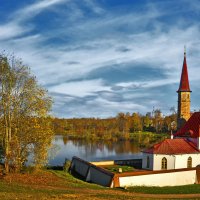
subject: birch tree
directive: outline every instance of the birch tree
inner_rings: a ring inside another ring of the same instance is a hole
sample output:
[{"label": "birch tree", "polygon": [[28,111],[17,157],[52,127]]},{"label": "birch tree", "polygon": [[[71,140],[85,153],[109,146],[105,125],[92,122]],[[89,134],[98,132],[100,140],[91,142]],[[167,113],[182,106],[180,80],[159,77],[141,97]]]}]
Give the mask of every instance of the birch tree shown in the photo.
[{"label": "birch tree", "polygon": [[27,159],[29,154],[33,154],[33,160],[36,167],[39,167],[47,161],[47,151],[50,146],[53,135],[49,115],[52,104],[52,100],[45,89],[40,86],[37,82],[36,77],[31,74],[30,69],[21,62],[13,57],[8,57],[2,54],[0,57],[0,125],[0,131],[2,154],[3,159],[6,171],[9,172],[11,167],[15,170],[20,170]]}]

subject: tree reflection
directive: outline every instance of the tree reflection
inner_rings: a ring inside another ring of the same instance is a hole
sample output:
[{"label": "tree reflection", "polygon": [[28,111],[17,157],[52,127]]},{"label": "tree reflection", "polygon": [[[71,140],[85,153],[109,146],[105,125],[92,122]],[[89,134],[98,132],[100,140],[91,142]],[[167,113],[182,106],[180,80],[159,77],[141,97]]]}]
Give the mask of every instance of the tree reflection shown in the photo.
[{"label": "tree reflection", "polygon": [[74,156],[77,156],[83,159],[90,161],[100,160],[113,159],[115,160],[120,159],[126,159],[133,158],[138,155],[141,151],[142,150],[149,147],[153,144],[157,142],[163,138],[154,135],[148,134],[144,135],[144,134],[137,133],[139,134],[132,136],[131,140],[121,140],[113,142],[114,141],[109,140],[103,141],[105,140],[92,140],[94,141],[81,139],[77,140],[73,139],[69,139],[68,137],[56,136],[54,142],[55,140],[55,146],[56,144],[59,148],[59,152],[55,157],[55,162],[58,162],[63,163],[63,161],[66,157],[70,159]]},{"label": "tree reflection", "polygon": [[66,145],[67,145],[68,139],[68,137],[64,136],[63,137],[63,144]]}]

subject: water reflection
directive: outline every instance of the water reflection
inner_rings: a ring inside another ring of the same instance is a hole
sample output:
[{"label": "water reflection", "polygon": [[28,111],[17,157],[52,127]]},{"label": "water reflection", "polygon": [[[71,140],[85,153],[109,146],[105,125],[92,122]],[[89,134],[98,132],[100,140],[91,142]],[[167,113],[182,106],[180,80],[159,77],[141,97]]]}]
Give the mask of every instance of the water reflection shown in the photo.
[{"label": "water reflection", "polygon": [[55,148],[57,152],[54,158],[49,160],[49,164],[52,165],[61,165],[64,163],[65,159],[70,159],[70,161],[73,156],[77,156],[85,160],[90,161],[108,160],[119,159],[123,159],[140,158],[141,154],[140,149],[137,144],[132,141],[119,141],[115,142],[111,141],[98,141],[76,140],[71,140],[64,136],[55,136],[55,138],[53,142]]}]

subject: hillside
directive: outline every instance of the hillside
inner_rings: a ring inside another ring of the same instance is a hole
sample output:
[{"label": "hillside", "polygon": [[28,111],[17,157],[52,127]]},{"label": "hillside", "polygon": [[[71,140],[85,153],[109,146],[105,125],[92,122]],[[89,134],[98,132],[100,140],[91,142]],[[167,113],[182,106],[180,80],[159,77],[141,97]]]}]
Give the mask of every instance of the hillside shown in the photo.
[{"label": "hillside", "polygon": [[[76,179],[70,175],[61,171],[48,171],[44,170],[46,171],[41,171],[32,173],[16,174],[10,174],[2,178],[0,182],[0,200],[19,199],[71,199],[98,200],[106,200],[104,199],[114,200],[145,199],[164,199],[179,198],[200,199],[200,185],[195,185],[187,186],[187,191],[185,190],[185,186],[180,187],[162,188],[144,188],[146,187],[132,188],[127,190],[121,189],[115,189],[105,188],[97,185],[86,183],[80,180]],[[189,193],[190,191],[197,194],[180,194],[183,193]],[[165,194],[169,192],[171,194]]]}]

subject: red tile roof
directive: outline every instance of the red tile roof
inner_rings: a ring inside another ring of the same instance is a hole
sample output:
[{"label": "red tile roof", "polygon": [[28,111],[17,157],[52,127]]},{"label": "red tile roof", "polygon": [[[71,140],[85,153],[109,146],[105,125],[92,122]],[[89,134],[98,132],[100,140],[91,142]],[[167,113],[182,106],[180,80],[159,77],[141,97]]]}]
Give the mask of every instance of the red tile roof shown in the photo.
[{"label": "red tile roof", "polygon": [[174,134],[174,136],[178,136],[183,137],[189,136],[193,138],[195,138],[199,137],[200,131],[199,132],[200,124],[200,112],[196,112],[192,114],[192,115],[182,128],[178,130],[176,134]]},{"label": "red tile roof", "polygon": [[157,154],[185,154],[200,153],[200,152],[196,147],[193,142],[190,141],[185,138],[180,138],[176,139],[165,139],[165,140],[161,142],[156,144],[152,147],[151,148],[144,151],[143,151],[144,153]]},{"label": "red tile roof", "polygon": [[179,88],[177,92],[186,91],[191,92],[190,89],[188,75],[187,65],[186,58],[186,52],[184,52],[184,58],[181,77]]}]

